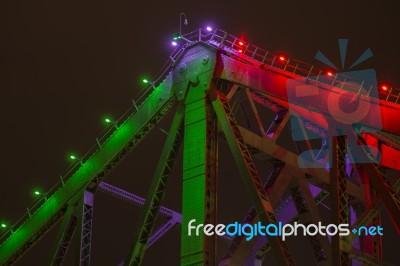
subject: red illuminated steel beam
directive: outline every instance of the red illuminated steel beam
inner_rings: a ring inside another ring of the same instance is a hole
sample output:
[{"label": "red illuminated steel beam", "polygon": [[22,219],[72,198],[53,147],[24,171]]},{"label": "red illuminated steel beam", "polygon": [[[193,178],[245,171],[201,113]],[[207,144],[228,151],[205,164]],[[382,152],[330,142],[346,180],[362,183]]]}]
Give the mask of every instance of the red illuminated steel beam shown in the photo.
[{"label": "red illuminated steel beam", "polygon": [[[370,160],[371,163],[362,164],[362,168],[368,176],[368,179],[376,190],[377,196],[381,198],[392,222],[398,234],[400,235],[400,200],[398,194],[395,189],[389,181],[380,170],[381,166],[372,161],[371,156],[371,152],[367,146],[363,145],[360,154],[358,154],[360,160],[365,161]],[[349,136],[355,138],[360,144],[366,144],[363,138],[354,134],[354,135]]]}]

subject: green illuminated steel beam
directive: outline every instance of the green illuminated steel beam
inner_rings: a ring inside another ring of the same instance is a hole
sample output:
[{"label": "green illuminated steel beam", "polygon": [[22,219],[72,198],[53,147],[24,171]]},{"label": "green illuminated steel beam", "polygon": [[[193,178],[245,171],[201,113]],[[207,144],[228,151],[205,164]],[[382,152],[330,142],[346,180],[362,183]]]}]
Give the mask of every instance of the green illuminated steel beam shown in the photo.
[{"label": "green illuminated steel beam", "polygon": [[63,186],[59,188],[56,192],[48,197],[47,201],[40,206],[19,228],[15,228],[14,233],[0,245],[0,265],[13,263],[26,251],[62,217],[70,204],[76,203],[76,195],[82,195],[87,185],[91,182],[97,183],[109,173],[128,153],[132,148],[136,146],[159,121],[173,105],[175,101],[174,94],[172,90],[172,72],[166,78],[148,97],[141,105],[138,110],[125,120],[102,145],[102,148],[93,154],[70,176]]},{"label": "green illuminated steel beam", "polygon": [[[241,175],[252,200],[260,220],[264,223],[273,224],[277,224],[276,218],[273,209],[273,207],[267,195],[254,163],[251,155],[245,143],[234,118],[227,100],[215,90],[211,95],[212,99],[212,103],[219,122],[226,138],[232,153],[237,164]],[[273,250],[280,265],[294,265],[294,262],[292,258],[287,244],[277,237],[272,237],[269,239]]]},{"label": "green illuminated steel beam", "polygon": [[144,205],[135,235],[133,248],[128,260],[126,262],[127,265],[140,265],[144,256],[147,246],[148,241],[152,233],[159,209],[166,190],[166,186],[176,158],[181,146],[183,135],[183,128],[182,123],[184,115],[184,105],[180,104],[177,110],[164,147],[153,177],[149,192]]},{"label": "green illuminated steel beam", "polygon": [[196,219],[196,223],[216,223],[216,196],[215,187],[217,170],[216,119],[213,118],[213,111],[206,99],[206,95],[215,70],[216,60],[216,50],[205,45],[195,45],[187,48],[182,58],[174,63],[176,67],[173,76],[175,93],[178,99],[186,104],[184,123],[183,177],[182,188],[182,219],[181,242],[181,265],[215,265],[215,236],[188,236],[187,229],[189,220]]},{"label": "green illuminated steel beam", "polygon": [[215,235],[211,236],[207,236],[202,234],[198,236],[188,236],[187,229],[188,224],[191,219],[196,219],[196,224],[200,223],[207,224],[216,224],[216,186],[217,164],[217,142],[216,121],[213,117],[213,113],[211,105],[204,96],[204,92],[197,90],[193,90],[189,92],[186,102],[184,147],[183,170],[183,191],[182,214],[183,216],[181,238],[181,265],[215,265]]},{"label": "green illuminated steel beam", "polygon": [[55,242],[51,252],[50,253],[50,261],[49,265],[55,266],[56,265],[62,265],[62,263],[70,245],[73,236],[76,228],[77,222],[77,217],[74,212],[76,211],[74,206],[70,206],[64,216],[57,234]]}]

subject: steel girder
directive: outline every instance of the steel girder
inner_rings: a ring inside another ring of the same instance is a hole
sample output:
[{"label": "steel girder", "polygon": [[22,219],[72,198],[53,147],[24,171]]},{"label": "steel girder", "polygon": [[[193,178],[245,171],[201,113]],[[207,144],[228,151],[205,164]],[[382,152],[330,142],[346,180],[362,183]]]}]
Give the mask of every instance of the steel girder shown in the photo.
[{"label": "steel girder", "polygon": [[148,241],[153,229],[161,203],[165,193],[168,180],[174,164],[176,156],[180,149],[183,136],[182,137],[183,130],[182,123],[184,115],[184,105],[179,105],[164,147],[152,181],[151,185],[138,225],[134,240],[134,246],[127,262],[127,265],[139,265],[141,264]]},{"label": "steel girder", "polygon": [[365,164],[364,166],[369,175],[370,180],[372,184],[375,188],[379,196],[382,200],[395,228],[400,235],[400,200],[397,192],[396,191],[387,179],[377,168],[374,164]]},{"label": "steel girder", "polygon": [[[372,202],[371,206],[364,211],[362,215],[360,215],[355,223],[354,222],[353,228],[357,228],[361,226],[365,226],[374,221],[375,217],[380,214],[379,213],[379,208],[383,202],[382,201],[378,196],[376,200],[372,201]],[[397,177],[392,184],[392,186],[398,194],[400,191],[400,177]],[[349,235],[350,243],[356,238],[356,235]]]},{"label": "steel girder", "polygon": [[[24,229],[30,229],[32,233],[21,241],[8,244],[8,250],[15,249],[7,254],[0,252],[0,262],[12,263],[63,216],[73,202],[70,194],[64,191],[83,192],[88,182],[92,181],[94,186],[108,173],[115,167],[131,148],[135,146],[156,123],[164,116],[164,112],[170,108],[173,102],[170,92],[162,93],[158,92],[150,97],[151,103],[146,103],[138,120],[129,118],[130,122],[137,122],[139,127],[120,139],[111,136],[110,140],[117,146],[113,149],[105,142],[108,154],[100,156],[95,153],[100,165],[81,166],[85,171],[80,170],[80,175],[71,177],[74,181],[80,180],[79,185],[73,189],[68,181],[57,199],[63,204],[54,205],[54,199],[50,198],[46,205],[51,207],[45,221],[41,220],[34,215],[32,221],[28,221]],[[277,124],[282,126],[272,140],[264,136],[260,136],[242,127],[238,126],[231,115],[231,111],[228,104],[222,96],[217,94],[212,97],[214,109],[217,110],[218,120],[223,122],[223,129],[237,162],[255,203],[258,213],[268,221],[273,221],[273,195],[280,194],[271,192],[269,199],[264,190],[247,147],[250,145],[267,153],[285,163],[285,169],[298,178],[306,175],[312,177],[308,180],[322,187],[329,183],[329,175],[321,169],[311,169],[313,165],[299,171],[297,164],[297,156],[277,146],[275,141],[290,116],[277,117]],[[196,167],[196,163],[201,161],[206,162],[198,175],[193,174],[192,168],[184,165],[184,198],[183,207],[186,218],[190,207],[197,207],[201,202],[201,206],[194,217],[200,217],[199,222],[210,223],[215,223],[215,178],[217,174],[216,124],[207,98],[202,93],[207,90],[201,90],[201,96],[194,101],[190,100],[185,102],[190,111],[191,119],[185,119],[185,129],[191,129],[194,137],[195,129],[200,129],[200,135],[204,133],[205,139],[198,137],[200,141],[195,145],[185,138],[185,144],[193,149],[200,147],[204,152],[199,160],[190,162],[191,167]],[[188,248],[182,247],[182,256],[183,264],[193,264],[206,262],[214,263],[215,239],[201,238],[196,244],[202,247],[194,246],[182,233],[182,245],[188,244]],[[389,183],[374,165],[365,167],[369,172],[374,169],[371,180],[390,213],[395,223],[399,225],[399,200],[394,187]],[[180,100],[186,99],[187,80],[192,84],[199,84],[207,88],[207,79],[199,78],[199,71],[187,71],[187,64],[181,64],[178,71],[174,71],[175,93]],[[225,70],[217,74],[238,82],[248,83],[249,87],[254,87],[262,75],[262,71],[248,70],[252,67],[232,64],[238,67],[239,74]],[[363,201],[364,193],[363,189],[350,182],[342,182],[340,186],[336,186],[335,190],[340,190],[338,196],[348,193]],[[82,254],[90,254],[90,235],[91,223],[82,222],[86,226],[82,232],[85,244],[81,246]],[[197,187],[190,183],[196,177],[201,188],[196,195],[200,195],[198,202],[189,202],[191,189]],[[282,262],[292,263],[291,259],[281,258],[288,254],[286,248],[278,241],[274,241],[274,250],[278,250]],[[88,204],[82,220],[91,221],[92,210]],[[243,75],[248,72],[256,73],[254,80],[249,80],[250,75]],[[257,122],[261,133],[264,129],[258,118]],[[203,65],[207,64],[209,57],[202,57]],[[171,86],[171,74],[166,82]],[[190,150],[185,148],[185,156],[189,154]],[[279,87],[275,87],[275,91],[284,91]],[[193,127],[195,123],[202,124],[197,128]],[[258,112],[252,104],[253,113]],[[175,78],[180,75],[184,78]],[[20,248],[17,252],[14,247]],[[99,145],[101,153],[102,145]],[[195,116],[200,113],[201,117]]]},{"label": "steel girder", "polygon": [[[330,172],[331,176],[330,180],[331,196],[331,217],[332,223],[337,225],[342,224],[349,224],[349,208],[348,197],[346,192],[347,184],[346,161],[346,136],[337,136],[333,138],[331,147],[332,149],[332,163]],[[337,235],[332,236],[332,261],[333,265],[351,265],[349,254],[346,250],[348,250],[351,243],[348,243],[348,239]]]},{"label": "steel girder", "polygon": [[90,265],[91,248],[92,242],[92,229],[93,221],[94,193],[90,191],[85,191],[83,195],[82,204],[82,211],[78,217],[78,229],[80,232],[80,257],[79,255],[80,260],[79,265],[86,266]]},{"label": "steel girder", "polygon": [[9,265],[14,263],[28,250],[63,217],[69,206],[75,204],[77,200],[75,195],[82,195],[89,183],[93,186],[104,178],[147,134],[165,115],[175,102],[174,96],[171,92],[172,80],[172,74],[161,84],[159,85],[140,106],[138,110],[125,120],[94,154],[84,162],[79,167],[59,189],[52,195],[21,225],[13,232],[13,234],[0,245],[0,264]]},{"label": "steel girder", "polygon": [[[262,222],[267,223],[277,224],[276,218],[270,201],[263,186],[254,163],[251,155],[236,123],[235,119],[232,114],[228,101],[224,97],[215,90],[213,90],[211,97],[214,109],[216,113],[217,117],[239,169],[241,175],[248,191],[252,199],[259,217]],[[292,258],[287,244],[277,237],[270,238],[271,245],[278,261],[283,265],[294,265],[294,262]]]},{"label": "steel girder", "polygon": [[[365,212],[357,221],[354,227],[358,227],[362,225],[366,225],[371,222],[378,223],[379,217],[379,213],[377,207],[381,201],[378,196],[372,203],[372,206],[367,207]],[[256,92],[252,92],[253,98],[256,101],[264,105],[269,107],[274,110],[280,109],[276,107],[278,105],[261,94]],[[326,139],[327,135],[327,131],[309,121],[308,121],[303,118],[298,118],[303,121],[307,128],[309,130],[317,134]],[[388,145],[392,147],[398,148],[398,143],[392,138],[386,137],[388,134],[371,130],[367,131],[367,133],[371,134],[383,140]],[[373,250],[377,258],[381,258],[381,241],[380,237],[373,237]],[[391,192],[390,186],[392,186],[394,193],[389,194],[394,195],[398,192],[396,181],[389,185],[389,189]],[[355,235],[349,235],[349,243],[351,244],[355,238]],[[322,148],[322,149],[327,147],[326,142]],[[365,145],[367,144],[363,141],[360,141]],[[353,162],[353,168],[356,166]],[[367,155],[370,153],[366,150]],[[396,195],[394,197],[396,203]],[[318,155],[317,159],[320,159]],[[361,137],[359,135],[359,140]],[[308,142],[308,146],[310,146]],[[351,154],[348,155],[351,156]]]},{"label": "steel girder", "polygon": [[[176,224],[182,224],[182,215],[179,213],[168,208],[161,206],[159,208],[159,213],[167,217],[167,222],[161,226],[155,231],[151,235],[148,240],[146,247],[148,249],[159,239]],[[135,205],[144,206],[146,201],[144,198],[138,196],[131,193],[109,184],[104,182],[101,182],[98,187],[98,190],[102,191],[120,199],[124,200]]]},{"label": "steel girder", "polygon": [[[265,96],[261,93],[256,91],[250,91],[251,98],[250,101],[255,101],[276,112],[274,120],[270,126],[271,130],[263,135],[256,134],[244,127],[239,126],[242,134],[247,144],[283,162],[288,166],[296,170],[295,176],[300,177],[306,175],[309,182],[320,187],[327,187],[329,184],[329,172],[323,169],[319,168],[319,166],[311,162],[307,162],[308,168],[301,168],[298,166],[299,156],[296,154],[280,146],[276,142],[282,131],[289,119],[290,115],[286,108]],[[363,202],[365,201],[364,192],[364,188],[351,182],[348,182],[347,187],[348,193],[352,196]],[[327,137],[327,131],[307,120],[306,128],[320,135],[325,138]],[[311,130],[307,125],[312,126]],[[305,129],[303,127],[303,133],[305,133]],[[298,119],[302,119],[299,116]]]},{"label": "steel girder", "polygon": [[358,154],[360,160],[367,161],[367,159],[371,159],[371,163],[366,164],[362,164],[362,168],[368,175],[368,180],[376,191],[378,197],[381,198],[392,222],[398,234],[400,234],[400,198],[396,189],[384,175],[382,171],[382,167],[374,162],[371,158],[373,158],[371,152],[362,137],[358,136],[356,132],[353,132],[354,135],[349,136],[356,139],[359,143],[364,144],[360,154]]},{"label": "steel girder", "polygon": [[168,231],[174,226],[179,223],[181,222],[181,220],[179,221],[175,218],[177,217],[173,217],[171,218],[156,230],[155,230],[149,238],[147,244],[146,248],[148,249],[149,248],[159,239]]},{"label": "steel girder", "polygon": [[68,209],[63,218],[59,229],[56,238],[54,245],[50,254],[51,255],[49,265],[56,266],[61,265],[67,252],[75,231],[77,223],[77,218],[76,209],[75,205],[68,208]]},{"label": "steel girder", "polygon": [[[248,100],[250,104],[251,109],[256,120],[257,125],[259,130],[259,133],[262,135],[264,135],[266,131],[265,130],[259,114],[257,109],[254,103],[251,98],[250,90],[248,89],[246,89],[246,93],[245,91]],[[229,99],[228,97],[227,99]]]},{"label": "steel girder", "polygon": [[[286,106],[287,102],[281,99],[284,95],[279,95],[279,97],[269,97],[273,100],[264,101],[264,97],[259,97],[260,92],[265,90],[265,93],[273,95],[280,92],[285,92],[283,85],[284,81],[277,85],[281,86],[276,89],[272,80],[268,87],[264,75],[258,70],[254,70],[252,67],[246,66],[242,63],[238,63],[228,58],[224,58],[222,65],[224,68],[223,74],[221,77],[235,83],[238,83],[245,87],[250,87],[254,90],[253,95],[253,99],[259,100],[258,102],[276,109],[277,102]],[[394,186],[386,179],[384,174],[380,172],[379,167],[372,165],[362,167],[367,168],[369,173],[374,173],[371,182],[374,186],[378,186],[377,190],[379,196],[382,192],[385,198],[383,201],[395,227],[398,231],[400,212],[400,199]],[[364,184],[360,184],[360,186],[348,180],[344,194],[348,193],[350,196],[355,196],[352,190],[355,188],[359,192],[356,198],[365,204],[365,200]],[[323,131],[319,129],[320,126],[315,127],[313,122],[307,121],[306,128],[322,136]],[[377,137],[379,140],[383,140],[391,147],[398,147],[398,142],[392,140],[379,134]],[[375,215],[371,215],[371,213],[377,213],[376,208],[370,209],[368,206],[366,212],[370,219],[374,219]],[[325,154],[327,145],[323,145],[317,157],[317,159],[321,159],[321,155]],[[328,189],[329,178],[323,177],[324,181],[328,181],[320,184],[323,188]],[[252,136],[257,135],[244,128],[243,131],[245,130]],[[379,248],[377,248],[377,255],[379,255]],[[378,240],[375,246],[379,246]],[[312,168],[314,166],[310,165],[308,167]],[[351,242],[347,245],[351,247]],[[324,137],[326,141],[326,133]],[[283,153],[287,151],[282,151]],[[395,217],[391,214],[393,213]]]},{"label": "steel girder", "polygon": [[[114,186],[104,182],[101,182],[98,186],[98,190],[109,194],[117,198],[127,201],[127,202],[141,206],[144,206],[146,200],[143,198]],[[161,214],[169,218],[173,217],[177,217],[173,219],[177,219],[180,224],[182,219],[181,214],[168,208],[161,206],[160,206],[159,210],[160,214]]]},{"label": "steel girder", "polygon": [[196,223],[209,224],[216,224],[216,186],[217,164],[217,134],[216,121],[213,117],[213,112],[207,99],[193,94],[188,96],[193,100],[187,103],[185,117],[184,155],[183,168],[183,200],[182,213],[183,217],[181,239],[181,265],[215,265],[215,236],[208,236],[200,234],[199,236],[188,236],[187,231],[189,220],[195,219]]},{"label": "steel girder", "polygon": [[[220,266],[224,265],[228,265],[232,261],[238,264],[242,263],[243,265],[245,259],[249,255],[238,255],[237,250],[240,245],[252,246],[254,243],[250,241],[245,241],[243,237],[237,235],[231,242],[224,256],[219,264]],[[283,174],[284,164],[277,160],[273,160],[273,167],[270,173],[266,179],[264,183],[264,187],[268,195],[271,196],[272,190],[278,182],[275,181],[280,180],[285,177]],[[243,221],[243,224],[255,224],[258,220],[256,211],[254,207],[251,207]],[[271,199],[274,209],[275,207],[273,200]],[[290,180],[288,177],[286,180]],[[263,250],[266,251],[266,249]]]},{"label": "steel girder", "polygon": [[196,223],[211,224],[216,224],[216,186],[217,164],[217,126],[212,109],[206,95],[215,70],[216,54],[215,50],[199,44],[189,49],[180,62],[176,62],[176,70],[174,76],[175,91],[179,99],[185,104],[184,131],[183,168],[182,201],[181,259],[181,265],[214,265],[215,259],[216,237],[202,235],[194,236],[188,236],[188,224],[190,220],[195,219]]},{"label": "steel girder", "polygon": [[[254,247],[257,243],[257,238],[254,238],[249,241],[246,240],[242,237],[235,237],[231,243],[225,255],[219,264],[220,266],[231,265],[243,265],[246,261]],[[271,202],[274,209],[279,205],[283,196],[286,191],[286,189],[292,181],[292,176],[289,172],[288,167],[283,167],[279,172],[278,176],[275,179],[273,186],[271,190],[269,190],[268,196]],[[260,220],[254,208],[252,208],[248,213],[244,220],[246,222],[250,224],[255,224]],[[265,246],[263,242],[259,248],[259,252],[266,252],[272,247],[267,243]]]},{"label": "steel girder", "polygon": [[[357,191],[358,190],[356,198],[362,202],[364,202],[365,201],[364,190],[362,186],[358,189],[357,190],[357,185],[349,181],[345,182],[348,190],[349,186],[351,189],[349,190],[353,190],[355,187]],[[314,126],[310,129],[307,125],[307,129],[312,131],[316,133],[319,134],[321,133],[326,139],[327,135],[325,130],[323,130],[319,129],[315,132],[315,126]],[[374,243],[375,250],[377,255],[379,255],[379,250],[380,250],[379,246],[380,240],[375,240]],[[348,245],[347,246],[349,247],[341,247],[341,252],[349,252],[348,248],[351,248],[351,243],[353,242],[349,239],[350,240]],[[344,196],[347,193],[354,196],[356,195],[352,192],[346,191],[348,192],[344,192]],[[271,104],[274,108],[278,110],[279,109],[275,107],[277,106]],[[328,189],[327,185],[323,185],[321,186]],[[230,253],[230,255],[235,256],[235,253]],[[357,258],[354,256],[352,256],[353,259]],[[262,97],[258,96],[258,100]],[[251,134],[252,132],[248,131],[247,132]],[[353,170],[355,166],[353,163]],[[226,259],[226,257],[224,261],[228,261]],[[276,158],[280,158],[275,156],[274,156]],[[247,130],[245,129],[243,128],[243,130]],[[308,146],[310,146],[309,144],[308,142]],[[328,180],[328,184],[330,183]],[[371,219],[374,217],[373,215]],[[326,243],[325,241],[325,245],[326,247]],[[323,146],[326,146],[326,142],[325,145]],[[314,183],[315,185],[315,182],[311,182]],[[256,148],[259,149],[259,147]],[[315,217],[315,215],[312,216]],[[256,135],[258,134],[253,134]]]},{"label": "steel girder", "polygon": [[[253,246],[255,241],[243,241],[243,238],[239,237],[235,237],[223,259],[220,263],[220,265],[234,264],[241,265],[243,264],[250,252]],[[289,119],[289,114],[285,108],[271,101],[266,101],[265,98],[260,95],[256,95],[258,100],[261,104],[268,103],[268,107],[276,111],[277,114],[270,128],[269,132],[261,132],[261,136],[269,135],[269,138],[275,143]],[[326,258],[326,253],[329,253],[329,245],[327,239],[322,239],[325,251],[322,250],[319,238],[310,239],[311,245],[315,248],[316,258],[319,261]],[[261,258],[270,248],[269,242],[264,247],[254,247],[255,248],[260,248],[260,252],[256,256]],[[244,223],[250,223],[254,222],[255,211],[251,210],[245,220]],[[282,193],[288,188],[289,182],[283,186],[273,187],[272,193],[276,190],[283,189]],[[252,103],[253,98],[248,96],[254,95],[247,89],[248,100]],[[255,116],[257,117],[257,111],[253,103],[251,105]],[[298,176],[298,178],[304,178],[304,173],[302,176]],[[312,214],[318,213],[315,209]],[[277,206],[273,204],[274,209]],[[305,217],[303,213],[302,215],[303,219]],[[317,196],[316,201],[318,201],[318,194]],[[319,193],[325,195],[327,193]],[[270,202],[274,202],[273,198]],[[266,151],[261,149],[264,153]],[[308,220],[312,219],[310,216]],[[311,198],[314,202],[315,199]],[[261,147],[257,147],[258,150]],[[297,165],[297,159],[296,161],[296,167]],[[295,167],[294,163],[292,167]],[[312,217],[318,217],[317,215]]]},{"label": "steel girder", "polygon": [[[312,223],[316,224],[321,221],[321,217],[317,208],[316,199],[313,198],[309,187],[305,177],[301,177],[297,179],[298,187],[293,187],[293,193],[298,197],[294,197],[296,204],[297,210],[300,215],[299,219],[302,223],[307,224]],[[325,237],[321,235],[316,236],[308,236],[308,238],[312,247],[314,256],[316,260],[319,264],[326,263],[330,264],[332,258],[329,240]]]},{"label": "steel girder", "polygon": [[[299,215],[296,218],[304,224],[309,224],[311,223],[316,224],[321,221],[317,205],[318,198],[327,193],[322,190],[317,196],[315,200],[311,193],[310,188],[306,179],[306,175],[297,177],[298,185],[291,188],[292,197],[295,201],[295,205]],[[332,261],[331,247],[328,238],[319,234],[316,236],[312,236],[308,235],[307,238],[311,245],[313,251],[314,257],[319,265],[330,265]],[[309,136],[301,118],[297,116],[292,116],[292,119],[297,119],[297,124],[303,137],[301,138],[305,140],[308,151],[313,151]],[[299,155],[304,151],[296,141],[296,147]],[[311,160],[316,162],[316,154],[311,152]]]},{"label": "steel girder", "polygon": [[75,231],[79,231],[76,239],[77,243],[76,248],[77,253],[75,258],[77,265],[82,265],[86,266],[90,265],[90,260],[92,240],[93,210],[94,196],[94,192],[90,191],[85,191],[79,200],[72,206],[68,209],[63,218],[58,232],[53,250],[50,254],[50,265],[62,265],[63,261],[72,241]]},{"label": "steel girder", "polygon": [[[373,247],[372,254],[375,258],[376,260],[381,261],[382,259],[382,238],[379,234],[377,235],[372,237]],[[381,225],[381,215],[379,212],[374,218],[372,224],[373,226],[377,226]],[[374,201],[376,198],[375,196]]]},{"label": "steel girder", "polygon": [[[274,158],[284,162],[286,167],[290,167],[292,175],[296,177],[306,175],[310,178],[307,178],[308,182],[322,188],[327,188],[329,184],[329,173],[325,169],[313,167],[312,163],[309,164],[309,168],[298,168],[298,155],[281,147],[268,137],[264,136],[260,136],[243,127],[239,126],[239,129],[246,143],[251,146],[273,157]],[[364,201],[364,189],[361,187],[351,182],[347,182],[347,191],[348,193],[361,201]]]}]

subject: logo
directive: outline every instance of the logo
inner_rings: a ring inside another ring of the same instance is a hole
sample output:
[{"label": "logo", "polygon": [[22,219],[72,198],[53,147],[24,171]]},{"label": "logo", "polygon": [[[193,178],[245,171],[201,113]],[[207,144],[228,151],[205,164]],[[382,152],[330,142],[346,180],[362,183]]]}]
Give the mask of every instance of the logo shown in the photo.
[{"label": "logo", "polygon": [[[194,225],[197,220],[193,219],[188,222],[188,236],[199,236],[201,233],[208,236],[216,235],[221,236],[227,235],[232,237],[235,236],[244,236],[247,241],[249,241],[255,237],[260,236],[280,236],[283,242],[289,236],[295,236],[299,235],[308,236],[314,236],[318,234],[325,236],[333,236],[337,235],[342,236],[348,236],[350,233],[349,224],[341,224],[337,225],[333,224],[324,225],[320,222],[317,224],[307,224],[307,225],[295,222],[292,224],[283,224],[282,222],[278,222],[278,224],[268,224],[264,225],[260,222],[253,224],[242,224],[235,222],[227,225],[223,224],[219,224],[215,225],[211,224],[201,224]],[[368,228],[364,226],[352,230],[353,233],[359,235],[377,235],[375,234],[383,235],[383,228],[379,226],[372,226]]]}]

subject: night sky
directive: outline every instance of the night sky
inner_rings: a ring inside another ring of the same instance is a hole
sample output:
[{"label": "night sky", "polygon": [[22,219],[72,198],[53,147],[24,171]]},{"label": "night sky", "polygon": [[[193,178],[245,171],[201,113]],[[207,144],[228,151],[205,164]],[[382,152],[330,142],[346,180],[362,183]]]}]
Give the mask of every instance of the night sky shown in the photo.
[{"label": "night sky", "polygon": [[[58,177],[70,164],[66,156],[71,152],[82,155],[95,143],[95,139],[105,127],[101,120],[105,114],[117,118],[126,111],[143,86],[140,82],[142,77],[155,77],[173,50],[169,45],[171,35],[179,30],[179,12],[185,12],[190,24],[182,29],[186,32],[211,24],[234,35],[244,34],[250,42],[276,53],[282,52],[300,60],[322,66],[314,57],[319,49],[337,65],[341,65],[337,39],[349,38],[347,66],[351,64],[369,47],[375,55],[356,69],[374,68],[377,72],[378,81],[387,82],[396,87],[400,85],[399,65],[400,61],[399,8],[397,1],[305,1],[215,1],[159,1],[15,1],[2,0],[0,4],[0,95],[1,151],[0,220],[11,224],[21,216],[34,199],[32,192],[35,188],[47,191],[58,181]],[[129,250],[140,208],[100,193],[96,198],[93,265],[115,265],[123,260]],[[139,195],[145,195],[165,137],[161,131],[155,130],[131,154],[111,176],[107,181]],[[236,217],[241,220],[249,206],[249,200],[240,189],[241,181],[236,170],[229,166],[232,158],[227,147],[221,147],[221,175],[226,180],[219,183],[228,203],[225,212],[232,210],[232,216],[223,216],[227,220]],[[177,265],[179,256],[179,230],[175,228],[150,250],[143,265]],[[52,231],[16,265],[44,265],[54,235]],[[166,205],[180,212],[180,170],[175,168],[165,200]],[[389,251],[400,244],[398,236],[383,238],[387,252],[384,259],[392,263],[400,261],[400,255]],[[70,251],[68,262],[72,261],[74,254]],[[162,126],[168,128],[169,116]]]}]

